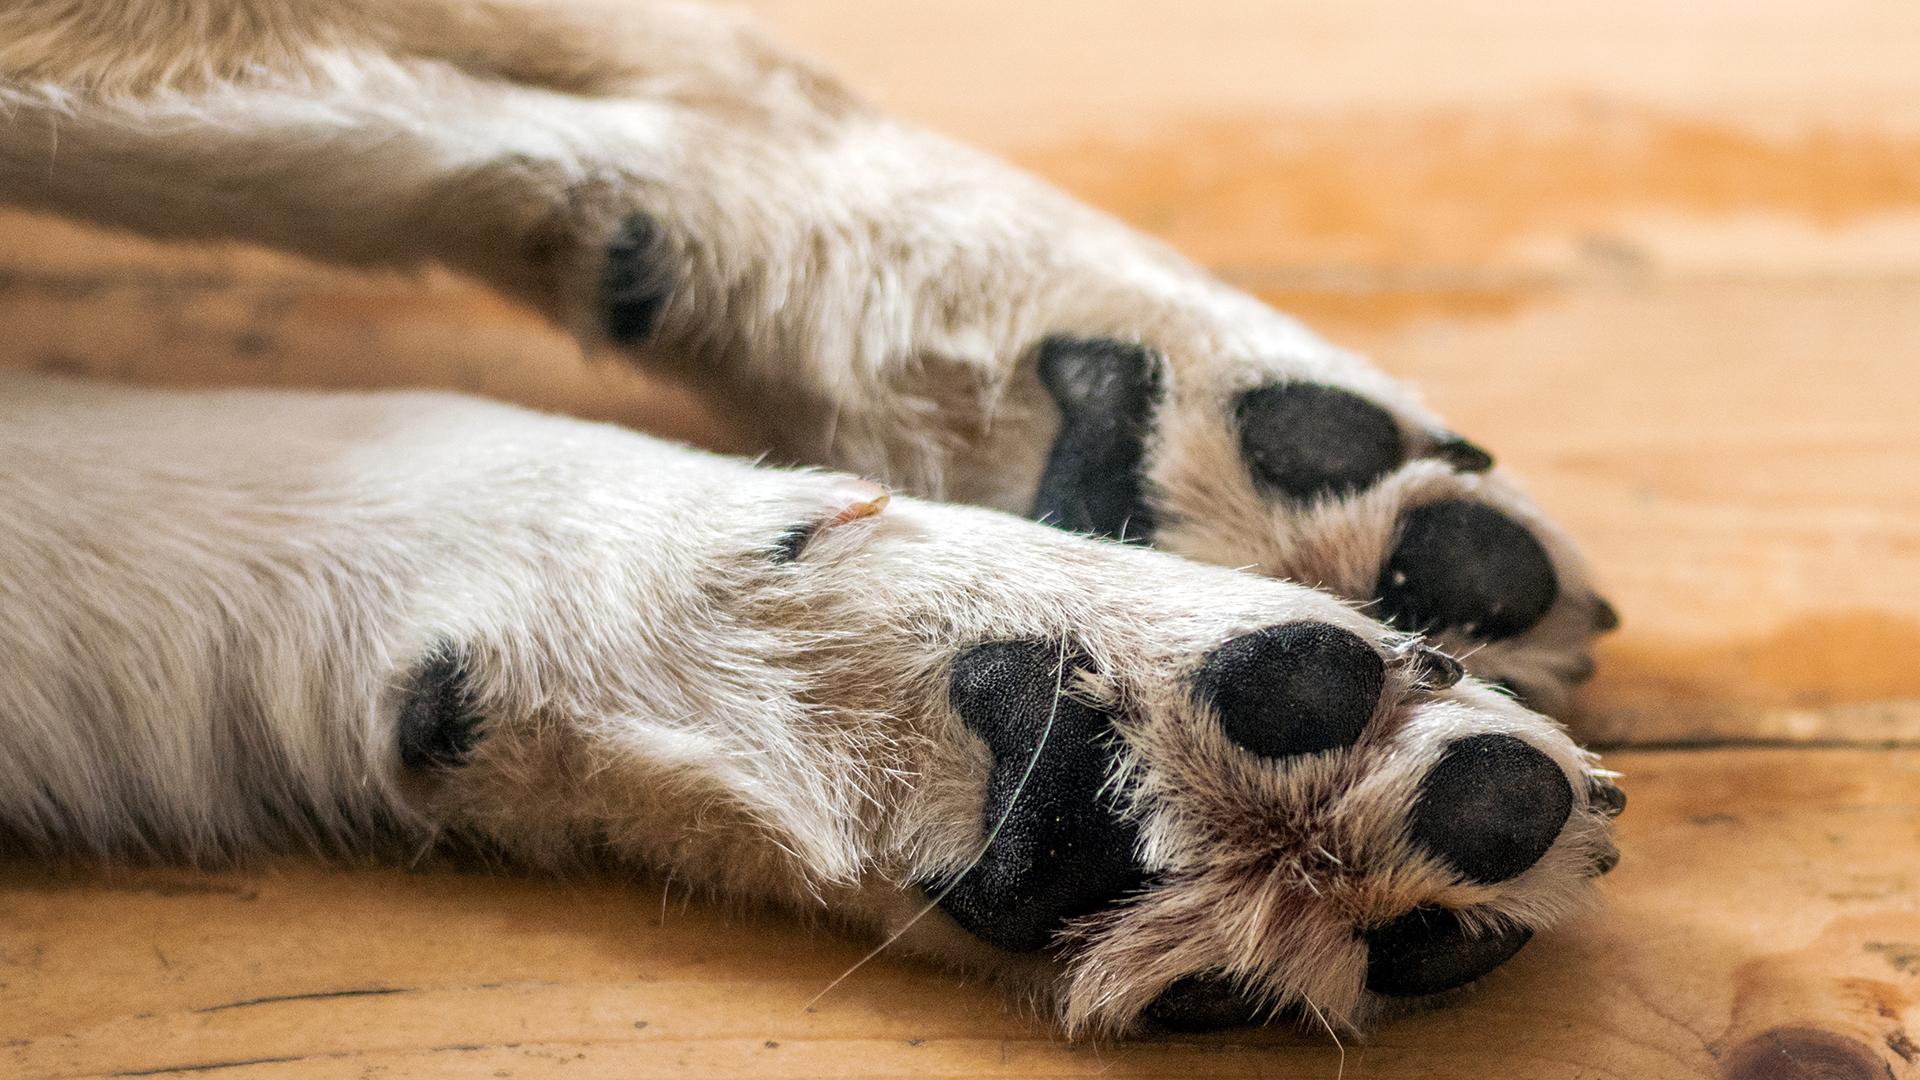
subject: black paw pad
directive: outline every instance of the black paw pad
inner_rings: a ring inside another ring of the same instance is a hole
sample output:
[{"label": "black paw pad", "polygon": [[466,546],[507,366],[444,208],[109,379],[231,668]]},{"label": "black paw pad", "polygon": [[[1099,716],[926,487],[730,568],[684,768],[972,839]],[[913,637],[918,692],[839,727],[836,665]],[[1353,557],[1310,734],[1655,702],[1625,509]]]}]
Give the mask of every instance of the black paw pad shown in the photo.
[{"label": "black paw pad", "polygon": [[986,741],[993,758],[986,793],[983,833],[992,837],[981,860],[954,883],[927,883],[943,909],[971,934],[1000,947],[1018,952],[1042,949],[1066,920],[1104,908],[1140,885],[1144,874],[1135,857],[1137,831],[1102,794],[1112,763],[1113,715],[1059,693],[1086,661],[1052,642],[1017,641],[982,644],[964,653],[954,663],[949,692],[952,705],[969,728]]},{"label": "black paw pad", "polygon": [[670,296],[673,285],[670,249],[662,232],[649,216],[638,213],[626,219],[608,245],[601,281],[603,313],[609,338],[620,344],[636,344],[645,340],[652,332]]},{"label": "black paw pad", "polygon": [[398,747],[403,765],[410,770],[428,770],[454,767],[464,764],[480,737],[480,718],[472,709],[467,690],[467,671],[464,661],[453,649],[441,648],[426,658],[411,676],[406,697],[401,704],[397,722]]},{"label": "black paw pad", "polygon": [[1137,541],[1149,539],[1156,523],[1142,493],[1143,460],[1153,409],[1159,398],[1158,356],[1143,346],[1107,339],[1051,338],[1041,344],[1037,362],[1037,377],[1060,409],[1060,427],[1037,489],[1031,516],[1053,526],[1071,531]]},{"label": "black paw pad", "polygon": [[1273,626],[1232,639],[1214,650],[1205,660],[1195,680],[1195,697],[1215,709],[1228,736],[1250,752],[1272,759],[1351,746],[1370,720],[1384,685],[1385,665],[1381,655],[1355,634],[1329,624],[1304,622]]},{"label": "black paw pad", "polygon": [[1554,844],[1573,807],[1573,790],[1559,764],[1523,740],[1506,734],[1482,734],[1453,741],[1424,779],[1411,816],[1409,836],[1473,883],[1492,884],[1512,878],[1533,865]]},{"label": "black paw pad", "polygon": [[1400,541],[1384,565],[1377,587],[1383,617],[1402,629],[1424,632],[1451,627],[1486,640],[1505,639],[1530,629],[1549,611],[1559,593],[1556,573],[1544,547],[1528,530],[1499,511],[1478,503],[1451,500],[1411,509],[1403,518]]},{"label": "black paw pad", "polygon": [[1327,494],[1347,494],[1367,486],[1400,464],[1406,451],[1398,424],[1384,409],[1348,391],[1312,383],[1295,382],[1249,390],[1240,396],[1234,408],[1243,455],[1256,482],[1263,488],[1299,500]]},{"label": "black paw pad", "polygon": [[1142,1020],[1158,1030],[1176,1032],[1202,1032],[1257,1025],[1266,1018],[1266,1010],[1237,988],[1231,980],[1219,974],[1203,974],[1183,977],[1172,984],[1143,1011]]},{"label": "black paw pad", "polygon": [[1412,997],[1436,993],[1462,986],[1489,973],[1514,955],[1531,938],[1531,930],[1518,926],[1491,932],[1470,932],[1452,910],[1431,907],[1417,909],[1384,925],[1367,930],[1363,935],[1369,946],[1366,988],[1374,993],[1392,997]]}]

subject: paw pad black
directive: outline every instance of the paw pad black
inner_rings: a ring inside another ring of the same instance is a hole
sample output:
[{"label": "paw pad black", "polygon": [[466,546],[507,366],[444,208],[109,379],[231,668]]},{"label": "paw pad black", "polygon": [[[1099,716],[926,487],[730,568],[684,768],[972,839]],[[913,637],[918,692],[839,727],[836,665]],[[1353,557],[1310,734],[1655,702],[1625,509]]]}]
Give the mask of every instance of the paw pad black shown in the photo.
[{"label": "paw pad black", "polygon": [[1384,685],[1385,665],[1381,655],[1358,636],[1328,623],[1302,622],[1269,627],[1230,640],[1213,651],[1203,663],[1195,679],[1195,697],[1215,709],[1229,738],[1251,752],[1269,758],[1314,753],[1352,745],[1370,720]]},{"label": "paw pad black", "polygon": [[1175,1032],[1204,1032],[1257,1025],[1265,1019],[1266,1011],[1234,985],[1230,979],[1218,974],[1201,974],[1183,977],[1172,984],[1143,1011],[1142,1019],[1154,1028]]},{"label": "paw pad black", "polygon": [[1402,629],[1424,632],[1455,627],[1482,639],[1495,640],[1514,636],[1534,626],[1550,609],[1558,595],[1557,577],[1546,550],[1527,529],[1495,509],[1478,503],[1450,501],[1413,508],[1403,517],[1400,540],[1383,567],[1377,587],[1383,617]]},{"label": "paw pad black", "polygon": [[397,720],[397,740],[403,766],[414,771],[447,768],[464,764],[480,736],[480,717],[473,711],[467,687],[466,663],[454,650],[443,648],[429,655],[412,674]]},{"label": "paw pad black", "polygon": [[1409,836],[1472,882],[1487,884],[1508,880],[1529,868],[1550,848],[1562,829],[1573,807],[1573,790],[1560,766],[1536,748],[1515,736],[1489,733],[1452,741],[1423,781],[1410,819]]},{"label": "paw pad black", "polygon": [[981,860],[955,882],[926,883],[950,917],[975,936],[1010,951],[1031,951],[1045,947],[1066,920],[1104,908],[1142,884],[1144,874],[1135,857],[1137,831],[1102,794],[1113,762],[1114,716],[1058,692],[1086,661],[1052,642],[1015,641],[983,644],[964,653],[954,662],[949,689],[950,701],[966,725],[986,742],[992,755],[984,808],[983,835],[993,835]]},{"label": "paw pad black", "polygon": [[1364,488],[1400,464],[1406,453],[1400,429],[1389,412],[1351,392],[1313,383],[1293,382],[1246,391],[1236,402],[1235,415],[1243,454],[1250,472],[1261,487],[1298,500],[1328,494],[1346,494]]},{"label": "paw pad black", "polygon": [[1489,932],[1471,932],[1453,911],[1442,908],[1420,908],[1362,934],[1369,947],[1366,989],[1389,998],[1430,995],[1461,986],[1487,974],[1513,956],[1531,938],[1531,930],[1517,926]]},{"label": "paw pad black", "polygon": [[1060,410],[1060,427],[1036,492],[1031,516],[1060,529],[1142,542],[1150,537],[1156,522],[1142,492],[1144,455],[1153,409],[1159,398],[1158,357],[1145,347],[1114,340],[1056,337],[1042,343],[1037,358],[1037,376]]},{"label": "paw pad black", "polygon": [[638,213],[625,220],[607,246],[601,281],[603,313],[608,336],[617,343],[636,344],[650,336],[671,294],[673,283],[669,248],[658,226],[647,216]]}]

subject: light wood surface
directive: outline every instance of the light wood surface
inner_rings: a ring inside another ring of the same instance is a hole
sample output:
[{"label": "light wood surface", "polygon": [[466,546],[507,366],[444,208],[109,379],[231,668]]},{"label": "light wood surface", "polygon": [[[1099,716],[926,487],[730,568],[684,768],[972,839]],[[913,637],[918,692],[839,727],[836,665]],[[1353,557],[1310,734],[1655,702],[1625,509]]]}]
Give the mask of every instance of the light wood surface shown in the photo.
[{"label": "light wood surface", "polygon": [[[1583,735],[1615,745],[1632,799],[1604,909],[1541,941],[1455,1008],[1398,1022],[1344,1054],[1345,1077],[1872,1077],[1920,1075],[1920,756],[1920,736],[1920,162],[1920,7],[1883,0],[1507,2],[1003,0],[941,6],[884,0],[757,0],[773,28],[891,108],[1004,154],[1160,236],[1418,384],[1442,412],[1513,467],[1587,546],[1625,618],[1573,720]],[[863,971],[809,1013],[801,1006],[859,954],[857,945],[640,886],[578,885],[288,865],[236,876],[129,870],[107,878],[33,865],[0,869],[0,1076],[103,1076],[192,1066],[186,1076],[1340,1076],[1341,1055],[1316,1040],[1278,1034],[1064,1048],[975,986],[890,960]],[[586,357],[531,316],[448,277],[409,282],[354,277],[258,252],[165,249],[44,219],[0,214],[0,356],[10,363],[146,381],[344,386],[445,385],[743,449],[752,443],[611,358]]]}]

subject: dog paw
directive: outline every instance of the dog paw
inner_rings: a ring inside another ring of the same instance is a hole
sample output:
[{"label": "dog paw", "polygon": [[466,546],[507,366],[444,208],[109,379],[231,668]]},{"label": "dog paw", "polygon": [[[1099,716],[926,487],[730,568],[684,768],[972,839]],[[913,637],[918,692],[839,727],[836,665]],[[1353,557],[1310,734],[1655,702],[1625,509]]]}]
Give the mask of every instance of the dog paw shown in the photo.
[{"label": "dog paw", "polygon": [[1496,469],[1491,453],[1446,428],[1393,382],[1248,303],[1221,315],[1257,329],[1236,344],[1216,334],[1163,348],[1111,337],[1051,336],[1033,350],[1034,378],[1059,417],[1029,512],[1042,521],[1309,584],[1361,602],[1367,612],[1401,631],[1419,634],[1463,657],[1472,670],[1540,709],[1561,710],[1571,688],[1591,675],[1590,642],[1617,624],[1617,614],[1592,588],[1586,566],[1568,537]]},{"label": "dog paw", "polygon": [[[910,721],[921,742],[889,825],[883,895],[905,886],[906,903],[878,907],[877,929],[896,933],[931,903],[948,927],[908,939],[915,948],[977,964],[1038,994],[1070,1035],[1111,1034],[1303,1016],[1340,1028],[1361,1028],[1399,1003],[1443,993],[1487,975],[1541,930],[1590,901],[1593,881],[1617,861],[1609,827],[1624,799],[1558,725],[1474,677],[1449,655],[1318,591],[1127,545],[1101,544],[968,509],[895,500],[855,553],[825,545],[794,564],[821,575],[854,564],[866,575],[806,604],[823,625],[893,628],[863,650],[843,634],[835,674],[823,672],[817,697]],[[896,673],[886,690],[869,689],[882,671]]]},{"label": "dog paw", "polygon": [[924,883],[943,911],[968,933],[1008,953],[1046,952],[1062,968],[1050,989],[1069,1033],[1207,1029],[1284,1018],[1351,1029],[1400,1001],[1449,991],[1482,977],[1517,953],[1537,929],[1581,903],[1588,882],[1616,861],[1607,823],[1624,801],[1550,722],[1470,679],[1443,653],[1357,621],[1301,612],[1186,655],[1142,666],[1110,653],[1103,664],[1077,641],[1026,639],[978,643],[951,664],[950,707],[991,758],[977,827],[985,845],[964,871]]}]

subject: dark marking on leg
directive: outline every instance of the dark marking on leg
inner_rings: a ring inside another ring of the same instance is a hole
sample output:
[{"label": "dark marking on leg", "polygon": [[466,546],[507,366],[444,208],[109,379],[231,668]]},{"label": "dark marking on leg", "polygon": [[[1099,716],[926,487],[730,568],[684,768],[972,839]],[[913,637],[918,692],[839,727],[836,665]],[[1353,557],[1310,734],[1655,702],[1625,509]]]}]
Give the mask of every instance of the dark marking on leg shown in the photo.
[{"label": "dark marking on leg", "polygon": [[1258,1025],[1266,1019],[1267,1012],[1222,974],[1210,973],[1186,976],[1174,982],[1143,1011],[1142,1019],[1153,1028],[1170,1032],[1195,1033]]},{"label": "dark marking on leg", "polygon": [[[1137,830],[1102,793],[1112,763],[1113,715],[1057,692],[1086,661],[1069,649],[1064,662],[1057,642],[1015,641],[977,645],[954,661],[949,699],[967,727],[986,741],[993,758],[985,798],[983,831],[1001,825],[982,858],[940,900],[940,906],[966,930],[989,943],[1014,951],[1041,950],[1067,920],[1106,907],[1141,885],[1145,875],[1136,858]],[[1035,751],[1051,718],[1052,727],[1036,760]],[[947,882],[924,884],[937,896]]]},{"label": "dark marking on leg", "polygon": [[1573,791],[1558,763],[1516,736],[1491,733],[1465,737],[1452,742],[1423,781],[1409,823],[1409,836],[1470,881],[1486,885],[1510,879],[1533,865],[1554,843],[1573,808]]},{"label": "dark marking on leg", "polygon": [[1237,637],[1218,647],[1205,659],[1195,679],[1195,698],[1215,709],[1227,734],[1235,743],[1264,758],[1281,758],[1345,747],[1357,740],[1371,717],[1384,687],[1385,664],[1380,654],[1358,636],[1327,623],[1303,622],[1277,625]]},{"label": "dark marking on leg", "polygon": [[1031,516],[1049,525],[1071,531],[1142,542],[1150,538],[1156,522],[1143,492],[1144,453],[1154,407],[1159,399],[1159,358],[1144,346],[1114,340],[1055,337],[1041,343],[1037,360],[1037,376],[1060,410],[1060,427],[1037,489]]},{"label": "dark marking on leg", "polygon": [[1307,499],[1325,495],[1343,495],[1364,488],[1399,465],[1406,455],[1402,435],[1393,417],[1382,408],[1350,392],[1314,383],[1293,382],[1245,391],[1234,404],[1242,452],[1258,487],[1290,498]]},{"label": "dark marking on leg", "polygon": [[791,526],[779,534],[769,555],[770,560],[777,564],[784,564],[796,561],[808,543],[820,528],[820,522]]},{"label": "dark marking on leg", "polygon": [[1487,933],[1471,933],[1456,913],[1446,908],[1424,907],[1362,933],[1369,947],[1366,989],[1389,998],[1422,996],[1456,988],[1484,976],[1513,956],[1531,938],[1531,930],[1518,926]]},{"label": "dark marking on leg", "polygon": [[400,706],[397,724],[398,745],[403,766],[414,771],[449,768],[464,764],[481,736],[481,718],[473,711],[467,689],[468,674],[464,659],[451,647],[442,646],[429,655],[410,676],[408,691]]},{"label": "dark marking on leg", "polygon": [[1497,510],[1479,503],[1451,501],[1420,506],[1407,512],[1402,519],[1400,540],[1384,565],[1376,589],[1383,617],[1399,628],[1422,632],[1451,627],[1483,639],[1496,640],[1520,634],[1535,625],[1550,609],[1559,593],[1556,573],[1544,547],[1528,530]]},{"label": "dark marking on leg", "polygon": [[670,248],[660,228],[646,214],[634,214],[623,222],[607,247],[601,280],[603,312],[608,335],[616,344],[639,344],[650,336],[671,294],[673,283]]},{"label": "dark marking on leg", "polygon": [[1483,472],[1492,468],[1495,463],[1491,453],[1459,436],[1450,434],[1445,436],[1433,447],[1428,456],[1443,461],[1459,471],[1473,473]]}]

